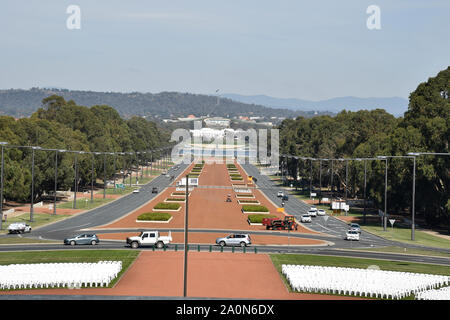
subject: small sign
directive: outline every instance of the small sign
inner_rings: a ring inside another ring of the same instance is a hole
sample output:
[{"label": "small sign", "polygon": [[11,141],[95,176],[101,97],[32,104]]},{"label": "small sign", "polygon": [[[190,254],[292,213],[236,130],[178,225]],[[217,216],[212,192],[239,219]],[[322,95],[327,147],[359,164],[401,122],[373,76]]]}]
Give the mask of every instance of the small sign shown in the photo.
[{"label": "small sign", "polygon": [[389,223],[390,221],[392,228],[396,220],[394,219],[389,219]]},{"label": "small sign", "polygon": [[317,195],[317,193],[311,193],[311,197],[316,197]]}]

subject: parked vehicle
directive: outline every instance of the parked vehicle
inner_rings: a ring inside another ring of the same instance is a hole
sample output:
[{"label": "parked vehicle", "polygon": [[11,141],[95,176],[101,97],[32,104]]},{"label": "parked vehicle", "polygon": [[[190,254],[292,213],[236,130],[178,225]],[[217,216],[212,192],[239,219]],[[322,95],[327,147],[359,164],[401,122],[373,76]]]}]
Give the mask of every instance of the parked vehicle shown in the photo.
[{"label": "parked vehicle", "polygon": [[141,191],[139,189],[135,189],[134,188],[133,193],[138,193]]},{"label": "parked vehicle", "polygon": [[298,226],[299,225],[295,222],[295,218],[291,215],[285,215],[284,220],[277,218],[263,218],[262,220],[262,224],[267,227],[265,228],[268,230],[272,229],[273,230],[297,230]]},{"label": "parked vehicle", "polygon": [[311,217],[317,217],[317,210],[311,210],[311,209],[306,213]]},{"label": "parked vehicle", "polygon": [[157,187],[153,187],[152,189],[152,193],[158,193],[158,188]]},{"label": "parked vehicle", "polygon": [[251,239],[249,235],[247,234],[230,234],[228,236],[216,239],[216,244],[217,244],[223,247],[224,246],[239,246],[244,247],[250,245],[251,245]]},{"label": "parked vehicle", "polygon": [[360,239],[360,235],[357,231],[353,231],[349,230],[346,234],[346,238],[344,239],[349,240],[354,240],[359,241]]},{"label": "parked vehicle", "polygon": [[18,223],[11,223],[8,227],[8,232],[12,234],[15,233],[20,233],[31,232],[32,228],[28,224],[20,222],[16,222]]},{"label": "parked vehicle", "polygon": [[94,234],[82,234],[69,238],[64,239],[64,244],[67,245],[73,245],[71,246],[77,245],[81,245],[86,244],[95,245],[99,243],[99,238]]},{"label": "parked vehicle", "polygon": [[310,216],[306,214],[307,215],[302,215],[300,219],[301,222],[303,223],[312,222],[312,220]]},{"label": "parked vehicle", "polygon": [[143,231],[139,236],[127,237],[125,242],[133,248],[137,248],[141,246],[155,246],[158,248],[162,248],[167,245],[172,241],[171,233],[170,230],[168,236],[161,236],[158,231]]},{"label": "parked vehicle", "polygon": [[349,226],[349,230],[351,231],[355,231],[359,233],[361,233],[361,229],[359,224],[355,223],[350,223]]},{"label": "parked vehicle", "polygon": [[318,209],[317,212],[318,217],[319,216],[323,216],[327,214],[326,213],[324,209]]}]

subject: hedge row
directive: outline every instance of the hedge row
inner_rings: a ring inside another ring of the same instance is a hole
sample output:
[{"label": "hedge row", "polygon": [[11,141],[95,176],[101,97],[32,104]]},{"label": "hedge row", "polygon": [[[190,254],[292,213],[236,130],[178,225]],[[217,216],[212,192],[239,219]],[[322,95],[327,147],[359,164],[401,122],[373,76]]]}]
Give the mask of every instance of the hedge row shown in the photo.
[{"label": "hedge row", "polygon": [[164,212],[148,212],[150,213],[145,213],[138,216],[137,220],[148,221],[168,221],[171,217],[172,216],[168,213]]},{"label": "hedge row", "polygon": [[278,217],[274,215],[260,214],[251,214],[253,215],[248,215],[248,219],[250,223],[262,223],[262,219],[267,218],[274,218]]},{"label": "hedge row", "polygon": [[242,208],[243,211],[248,212],[269,212],[269,209],[267,207],[260,205],[243,205]]},{"label": "hedge row", "polygon": [[185,200],[185,198],[167,198],[166,201],[173,201],[184,202]]},{"label": "hedge row", "polygon": [[181,206],[180,204],[176,203],[164,203],[162,202],[155,205],[154,209],[174,210],[178,210]]}]

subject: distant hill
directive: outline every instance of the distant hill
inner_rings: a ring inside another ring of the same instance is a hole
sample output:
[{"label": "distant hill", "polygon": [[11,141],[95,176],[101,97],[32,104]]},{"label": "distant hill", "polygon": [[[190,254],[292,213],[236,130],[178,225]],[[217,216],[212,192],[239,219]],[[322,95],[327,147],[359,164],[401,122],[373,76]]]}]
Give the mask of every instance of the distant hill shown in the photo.
[{"label": "distant hill", "polygon": [[327,111],[335,113],[338,113],[344,109],[348,111],[369,110],[380,108],[380,109],[384,109],[395,116],[402,116],[404,112],[408,110],[408,100],[399,97],[377,98],[341,97],[318,101],[313,101],[297,99],[276,98],[264,95],[247,96],[235,94],[223,94],[224,97],[237,101],[245,103],[252,103],[275,108],[285,108],[298,111],[312,111],[323,112]]},{"label": "distant hill", "polygon": [[116,109],[122,117],[127,118],[134,116],[145,116],[151,118],[158,118],[185,117],[190,114],[197,116],[219,116],[224,117],[245,116],[279,117],[292,118],[299,116],[309,117],[314,116],[314,112],[295,110],[285,108],[277,109],[255,104],[248,104],[221,97],[218,104],[217,96],[172,92],[162,92],[157,94],[133,92],[129,93],[109,92],[77,91],[55,88],[32,88],[28,90],[16,89],[0,90],[0,113],[17,117],[29,116],[43,105],[41,101],[48,96],[56,94],[62,96],[66,101],[73,100],[78,105],[86,106],[101,105],[108,105]]}]

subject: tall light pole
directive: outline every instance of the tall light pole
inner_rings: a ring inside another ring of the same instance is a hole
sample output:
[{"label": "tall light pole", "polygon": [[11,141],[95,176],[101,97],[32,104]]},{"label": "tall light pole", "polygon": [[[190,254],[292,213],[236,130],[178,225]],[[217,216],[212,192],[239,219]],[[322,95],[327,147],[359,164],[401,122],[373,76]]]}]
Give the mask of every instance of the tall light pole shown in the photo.
[{"label": "tall light pole", "polygon": [[102,154],[104,154],[104,177],[103,181],[104,179],[103,194],[103,199],[107,198],[106,197],[106,157],[107,153],[106,152]]},{"label": "tall light pole", "polygon": [[38,146],[33,146],[35,147],[31,147],[32,151],[32,177],[31,192],[31,196],[30,215],[30,222],[34,222],[33,218],[34,210],[34,166],[35,150],[39,150],[42,149],[42,148]]},{"label": "tall light pole", "polygon": [[0,142],[1,150],[1,168],[0,187],[0,230],[2,230],[3,212],[3,195],[4,181],[3,176],[4,178],[4,146],[8,144],[8,142]]},{"label": "tall light pole", "polygon": [[413,162],[414,173],[413,174],[413,193],[412,214],[412,225],[411,236],[411,240],[415,240],[415,180],[416,160],[416,156],[427,155],[450,156],[450,153],[440,153],[420,152],[411,152],[407,154],[411,156],[412,156],[414,161]]},{"label": "tall light pole", "polygon": [[388,165],[388,158],[385,156],[379,156],[376,158],[378,158],[385,161],[385,186],[384,205],[383,223],[383,227],[384,231],[387,231],[387,189],[388,177],[387,179]]},{"label": "tall light pole", "polygon": [[55,172],[54,191],[54,198],[53,211],[53,215],[56,215],[57,192],[57,187],[58,169],[58,152],[62,153],[66,151],[67,150],[62,149],[58,150],[57,148],[55,151]]},{"label": "tall light pole", "polygon": [[415,241],[415,179],[416,173],[415,175],[416,167],[416,156],[420,155],[420,153],[408,153],[408,156],[381,156],[377,157],[382,159],[386,157],[386,162],[388,158],[412,158],[413,160],[413,180],[412,195],[411,216],[412,214],[411,235],[411,240]]},{"label": "tall light pole", "polygon": [[187,297],[187,271],[188,265],[187,261],[188,251],[188,209],[189,187],[189,174],[187,174],[186,177],[186,189],[185,210],[185,220],[184,241],[184,278],[183,293],[183,297]]}]

